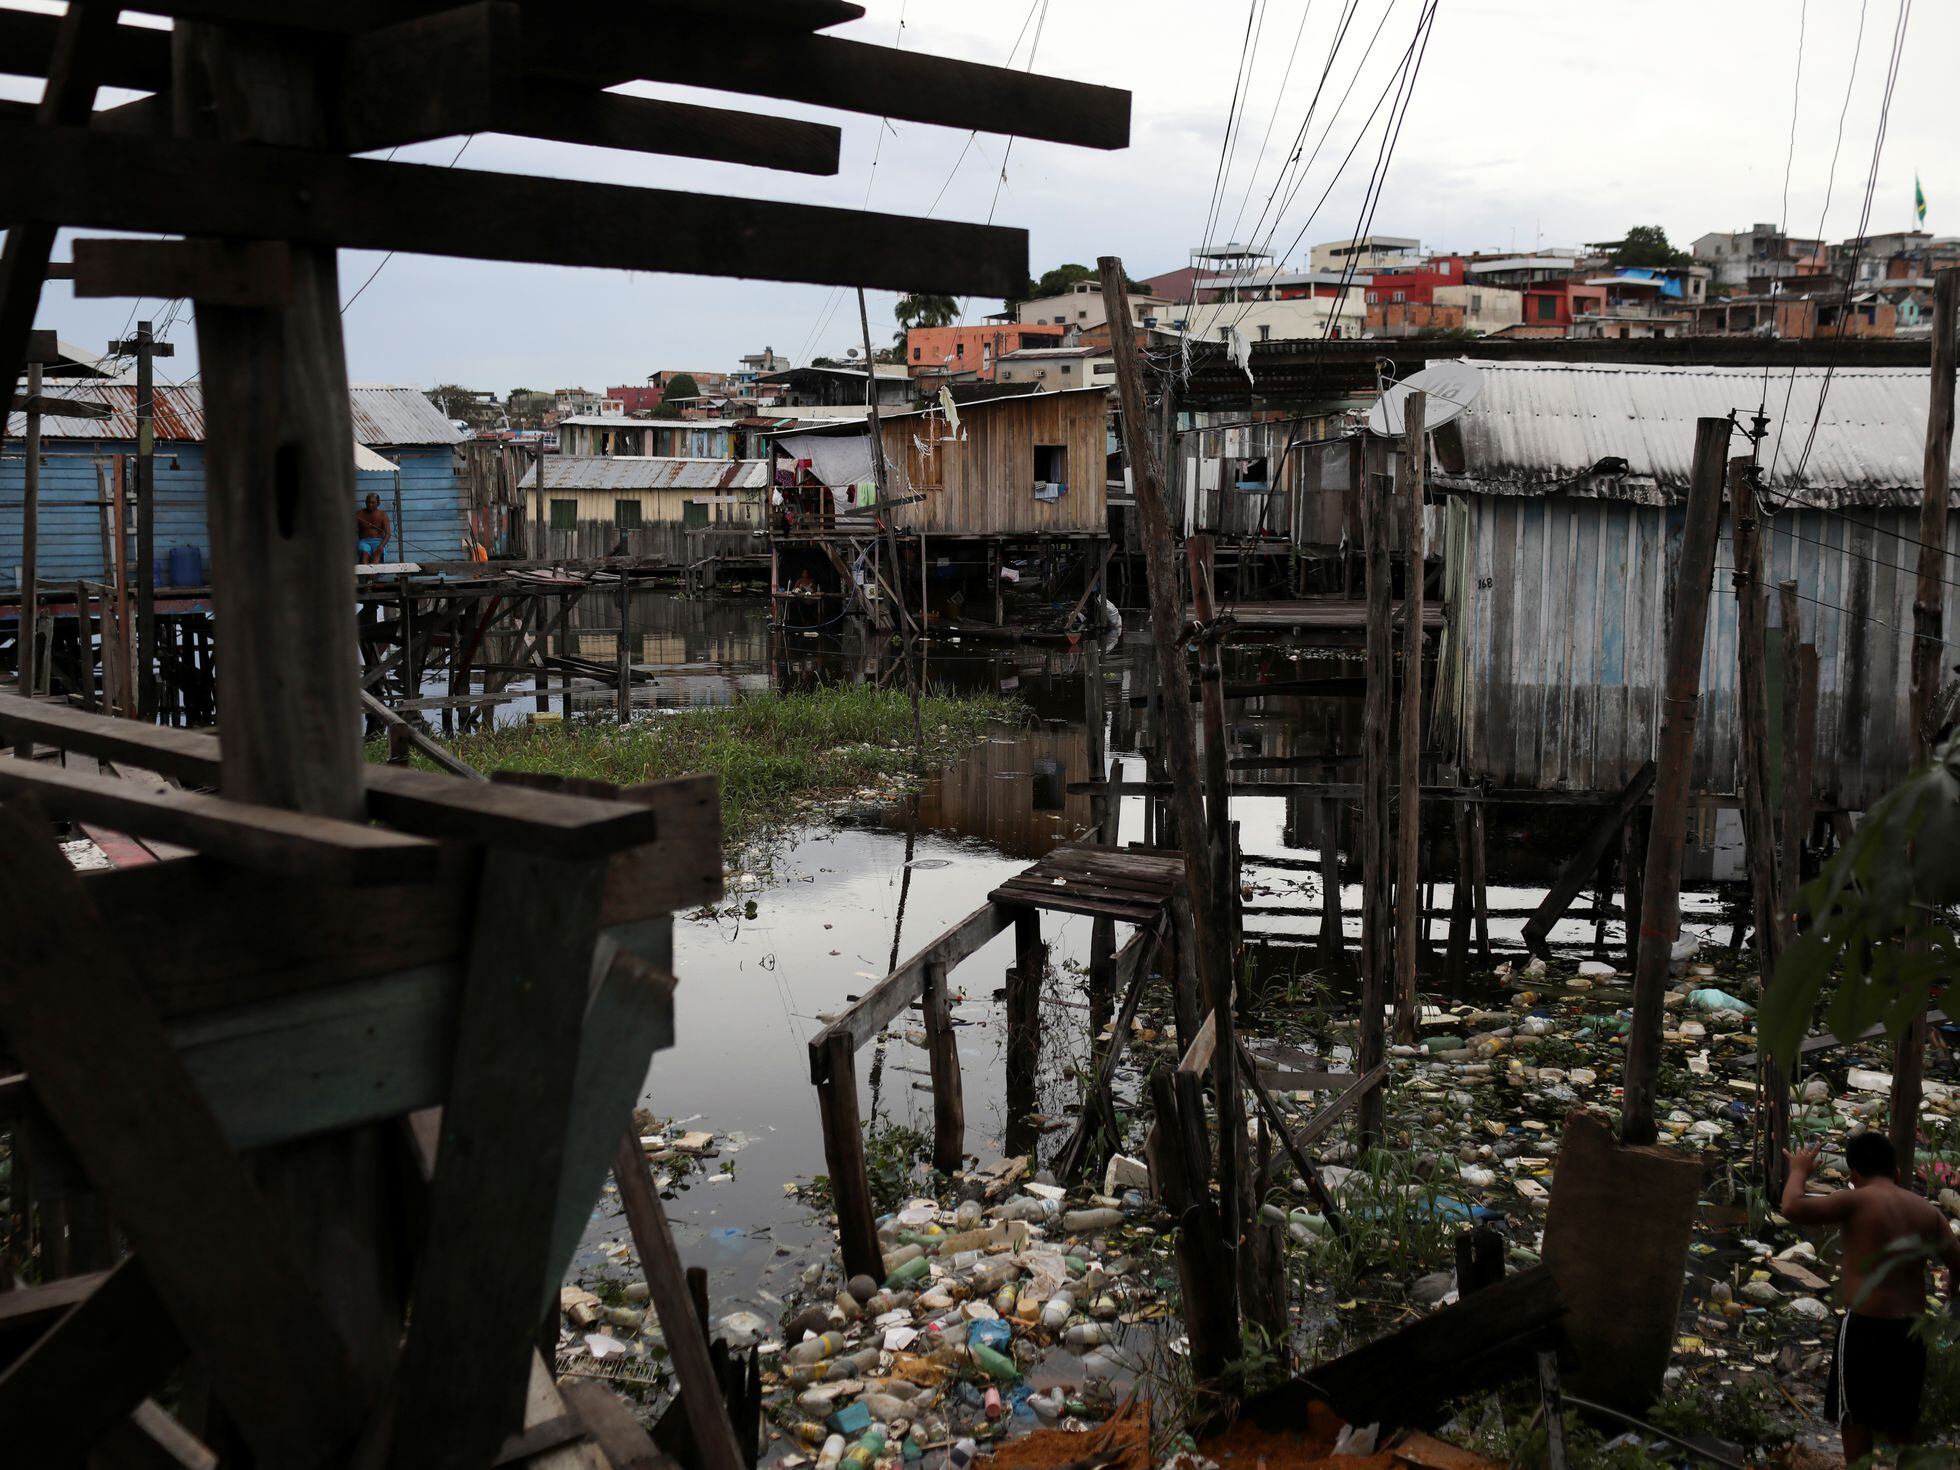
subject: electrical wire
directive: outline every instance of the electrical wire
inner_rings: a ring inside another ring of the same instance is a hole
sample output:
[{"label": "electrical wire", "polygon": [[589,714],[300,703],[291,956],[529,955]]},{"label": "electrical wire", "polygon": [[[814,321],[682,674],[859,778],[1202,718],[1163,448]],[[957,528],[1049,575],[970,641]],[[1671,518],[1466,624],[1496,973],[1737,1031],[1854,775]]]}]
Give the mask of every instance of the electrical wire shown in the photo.
[{"label": "electrical wire", "polygon": [[1200,236],[1200,244],[1208,247],[1222,201],[1228,154],[1240,105],[1241,94],[1247,79],[1247,64],[1251,50],[1255,19],[1261,12],[1262,0],[1250,0],[1239,60],[1235,73],[1234,90],[1228,108],[1225,131],[1221,138],[1218,161]]}]

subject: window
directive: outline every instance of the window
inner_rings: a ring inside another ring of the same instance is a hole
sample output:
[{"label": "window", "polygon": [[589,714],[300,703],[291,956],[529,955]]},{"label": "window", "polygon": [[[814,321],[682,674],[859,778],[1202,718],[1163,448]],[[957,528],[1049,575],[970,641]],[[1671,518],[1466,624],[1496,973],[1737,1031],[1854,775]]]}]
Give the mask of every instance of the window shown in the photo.
[{"label": "window", "polygon": [[1557,298],[1550,296],[1541,296],[1537,298],[1538,312],[1538,320],[1543,321],[1555,321],[1557,317]]},{"label": "window", "polygon": [[1087,313],[1086,309],[1078,309],[1078,319],[1086,319]]},{"label": "window", "polygon": [[1094,375],[1099,376],[1109,376],[1114,374],[1115,369],[1113,362],[1100,362],[1094,365]]},{"label": "window", "polygon": [[1392,293],[1392,301],[1397,304],[1405,303],[1406,298],[1406,291],[1398,290]]},{"label": "window", "polygon": [[552,499],[549,504],[549,529],[554,530],[572,531],[576,529],[577,514],[577,501],[570,499]]},{"label": "window", "polygon": [[1034,478],[1038,483],[1067,484],[1067,446],[1036,444],[1034,448]]},{"label": "window", "polygon": [[1066,363],[1062,363],[1060,367],[1061,372],[1065,374],[1072,373],[1072,364]]},{"label": "window", "polygon": [[1260,340],[1270,340],[1271,334],[1271,325],[1266,323],[1261,323],[1258,327]]},{"label": "window", "polygon": [[623,531],[643,528],[644,523],[642,503],[637,499],[620,499],[615,501],[614,519],[616,527]]},{"label": "window", "polygon": [[963,359],[965,351],[965,342],[956,342],[956,357]]},{"label": "window", "polygon": [[1473,314],[1480,314],[1483,310],[1481,294],[1472,292],[1470,296],[1470,309]]},{"label": "window", "polygon": [[912,356],[915,361],[920,360],[922,356],[922,348],[915,346],[912,351]]}]

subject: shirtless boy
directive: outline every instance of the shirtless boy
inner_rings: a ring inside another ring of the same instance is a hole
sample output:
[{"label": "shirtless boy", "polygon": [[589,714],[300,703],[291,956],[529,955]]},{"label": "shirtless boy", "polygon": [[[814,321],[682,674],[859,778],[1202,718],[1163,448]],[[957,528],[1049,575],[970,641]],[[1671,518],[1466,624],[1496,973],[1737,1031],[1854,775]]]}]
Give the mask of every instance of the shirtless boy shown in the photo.
[{"label": "shirtless boy", "polygon": [[1886,1135],[1868,1130],[1850,1138],[1844,1151],[1854,1187],[1825,1194],[1807,1195],[1804,1189],[1821,1153],[1818,1145],[1788,1155],[1789,1172],[1780,1212],[1794,1224],[1835,1224],[1841,1228],[1842,1296],[1847,1309],[1837,1341],[1827,1388],[1826,1408],[1840,1425],[1846,1463],[1853,1464],[1871,1452],[1874,1430],[1894,1438],[1910,1438],[1919,1418],[1927,1362],[1925,1345],[1909,1331],[1926,1306],[1926,1264],[1923,1258],[1902,1258],[1881,1274],[1880,1265],[1897,1244],[1924,1243],[1947,1267],[1949,1297],[1960,1291],[1960,1243],[1937,1208],[1898,1183],[1896,1154]]}]

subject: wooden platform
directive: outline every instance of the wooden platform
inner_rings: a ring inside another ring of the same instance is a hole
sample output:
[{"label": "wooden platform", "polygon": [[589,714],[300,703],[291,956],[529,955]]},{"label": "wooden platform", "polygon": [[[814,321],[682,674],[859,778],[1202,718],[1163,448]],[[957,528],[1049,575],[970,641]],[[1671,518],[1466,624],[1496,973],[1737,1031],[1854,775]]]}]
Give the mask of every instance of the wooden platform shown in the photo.
[{"label": "wooden platform", "polygon": [[988,896],[995,902],[1114,919],[1140,925],[1155,922],[1183,880],[1182,857],[1070,844],[1056,848],[1032,866],[1004,882]]},{"label": "wooden platform", "polygon": [[[1263,629],[1289,629],[1366,632],[1367,608],[1364,601],[1336,598],[1311,598],[1286,601],[1246,601],[1226,604],[1218,610],[1240,628]],[[1444,626],[1441,605],[1431,604],[1424,611],[1424,629],[1435,630]],[[1187,619],[1195,624],[1195,611],[1187,611]]]}]

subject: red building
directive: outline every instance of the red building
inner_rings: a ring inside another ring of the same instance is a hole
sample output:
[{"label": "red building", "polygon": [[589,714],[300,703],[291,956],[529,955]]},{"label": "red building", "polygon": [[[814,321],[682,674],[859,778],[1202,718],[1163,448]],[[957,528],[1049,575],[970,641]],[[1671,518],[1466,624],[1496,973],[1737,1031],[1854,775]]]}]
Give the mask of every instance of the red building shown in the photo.
[{"label": "red building", "polygon": [[650,410],[661,402],[662,389],[658,385],[650,384],[642,386],[616,386],[607,389],[607,398],[620,400],[625,405],[625,412],[629,415]]},{"label": "red building", "polygon": [[1417,266],[1374,271],[1364,298],[1367,306],[1433,305],[1435,290],[1439,287],[1459,286],[1466,283],[1465,258],[1455,256],[1434,256]]},{"label": "red building", "polygon": [[1060,345],[1067,329],[1058,325],[1023,325],[1011,323],[973,326],[915,327],[907,331],[906,364],[913,377],[963,377],[970,374],[978,381],[995,382],[998,358],[1025,347],[1046,347]]}]

